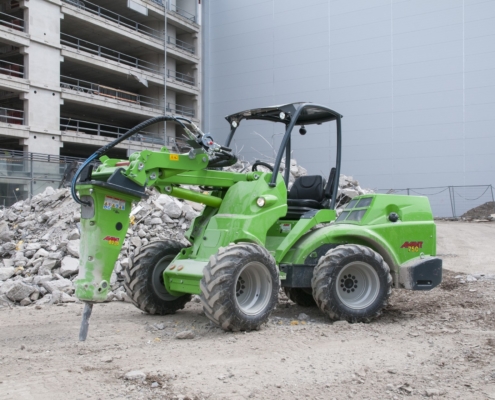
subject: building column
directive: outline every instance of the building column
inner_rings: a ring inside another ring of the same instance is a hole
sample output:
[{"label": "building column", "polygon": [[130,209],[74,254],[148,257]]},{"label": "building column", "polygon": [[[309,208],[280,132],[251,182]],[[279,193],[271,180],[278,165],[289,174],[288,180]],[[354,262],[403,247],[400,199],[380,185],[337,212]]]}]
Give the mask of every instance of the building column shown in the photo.
[{"label": "building column", "polygon": [[24,150],[30,152],[58,155],[60,149],[63,145],[60,134],[60,107],[61,103],[60,74],[61,50],[60,41],[60,20],[63,16],[60,6],[52,2],[44,0],[31,0],[23,2],[26,8],[25,15],[26,29],[30,37],[30,44],[25,49],[25,71],[30,83],[30,91],[22,96],[25,102],[26,123],[29,127],[30,134],[28,139],[23,139]]}]

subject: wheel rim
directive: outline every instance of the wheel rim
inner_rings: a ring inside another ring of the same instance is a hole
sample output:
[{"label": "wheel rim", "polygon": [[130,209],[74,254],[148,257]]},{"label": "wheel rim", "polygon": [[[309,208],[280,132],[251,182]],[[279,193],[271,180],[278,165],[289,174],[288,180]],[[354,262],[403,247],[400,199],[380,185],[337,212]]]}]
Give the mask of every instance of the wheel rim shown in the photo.
[{"label": "wheel rim", "polygon": [[172,260],[173,260],[174,256],[170,255],[162,258],[156,263],[153,270],[152,279],[152,286],[154,291],[157,296],[163,300],[168,301],[172,301],[178,298],[169,294],[165,287],[163,275],[164,270],[166,269]]},{"label": "wheel rim", "polygon": [[377,273],[369,264],[362,262],[352,262],[343,268],[338,275],[336,285],[337,295],[341,302],[346,306],[352,309],[363,309],[371,305],[376,299],[379,293],[380,287],[380,281]]},{"label": "wheel rim", "polygon": [[256,315],[263,311],[269,302],[272,294],[272,284],[270,274],[268,269],[264,264],[257,262],[250,262],[243,267],[238,276],[235,289],[235,296],[238,306],[242,312],[248,315]]}]

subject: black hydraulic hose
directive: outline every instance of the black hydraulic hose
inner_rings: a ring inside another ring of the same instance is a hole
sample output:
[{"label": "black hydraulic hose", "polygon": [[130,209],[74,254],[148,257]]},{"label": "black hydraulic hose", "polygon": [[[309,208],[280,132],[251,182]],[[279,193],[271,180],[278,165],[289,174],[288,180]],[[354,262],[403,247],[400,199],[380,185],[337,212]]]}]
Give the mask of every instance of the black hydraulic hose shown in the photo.
[{"label": "black hydraulic hose", "polygon": [[191,123],[191,121],[181,117],[176,117],[164,115],[165,116],[156,117],[146,120],[132,128],[123,135],[110,143],[100,148],[85,161],[78,169],[71,183],[71,194],[73,198],[78,204],[84,205],[90,205],[90,203],[82,200],[78,197],[75,188],[77,180],[82,171],[94,160],[104,155],[109,150],[138,132],[150,125],[163,121],[174,120],[178,123],[185,129],[187,129],[181,121],[182,120]]}]

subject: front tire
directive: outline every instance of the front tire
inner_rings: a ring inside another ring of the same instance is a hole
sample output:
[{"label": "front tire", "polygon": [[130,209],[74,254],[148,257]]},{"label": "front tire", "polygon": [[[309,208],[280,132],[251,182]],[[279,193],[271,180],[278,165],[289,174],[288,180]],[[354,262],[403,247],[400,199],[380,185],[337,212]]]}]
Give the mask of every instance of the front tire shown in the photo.
[{"label": "front tire", "polygon": [[380,315],[382,310],[386,305],[391,292],[392,279],[389,267],[380,255],[368,247],[357,245],[344,245],[330,250],[320,260],[314,271],[312,280],[313,296],[319,308],[332,320],[346,320],[350,322],[367,322]]},{"label": "front tire", "polygon": [[247,331],[259,329],[261,325],[267,321],[278,300],[278,294],[280,285],[278,272],[274,259],[267,250],[258,245],[250,243],[239,243],[220,248],[217,254],[211,257],[209,262],[204,269],[204,274],[200,283],[201,293],[200,297],[206,316],[212,321],[226,331]]},{"label": "front tire", "polygon": [[140,248],[129,262],[129,266],[125,268],[124,275],[125,279],[124,284],[125,289],[133,304],[140,309],[150,314],[157,314],[161,315],[172,314],[179,310],[184,308],[185,304],[191,300],[191,295],[175,296],[169,294],[165,287],[163,280],[163,272],[171,262],[184,247],[178,242],[166,240],[168,241],[156,241]]}]

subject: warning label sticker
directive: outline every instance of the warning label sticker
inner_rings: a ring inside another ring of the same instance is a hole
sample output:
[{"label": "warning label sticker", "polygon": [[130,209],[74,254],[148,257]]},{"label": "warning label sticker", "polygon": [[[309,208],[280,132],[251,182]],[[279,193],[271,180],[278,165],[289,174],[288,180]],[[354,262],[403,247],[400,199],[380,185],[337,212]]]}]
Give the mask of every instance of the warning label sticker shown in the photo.
[{"label": "warning label sticker", "polygon": [[284,223],[280,225],[280,232],[283,233],[287,233],[291,231],[291,224],[289,223]]},{"label": "warning label sticker", "polygon": [[125,210],[125,201],[121,199],[116,198],[109,196],[105,196],[104,202],[103,209],[108,210]]}]

